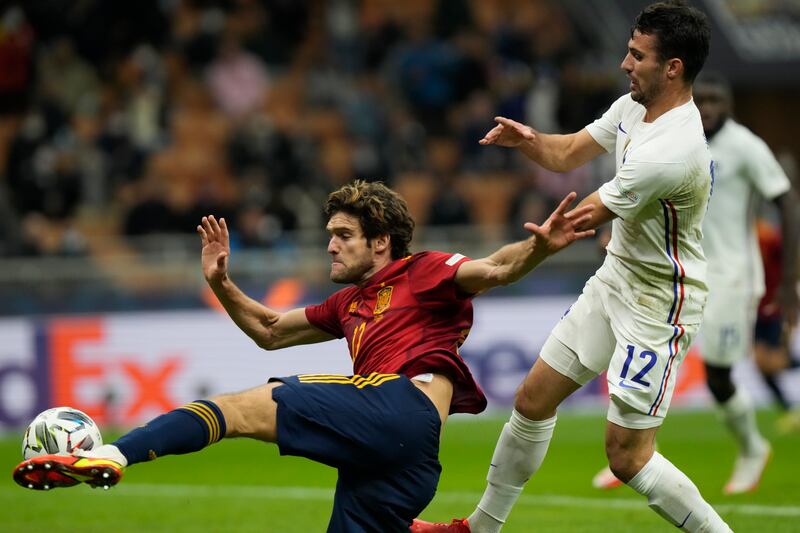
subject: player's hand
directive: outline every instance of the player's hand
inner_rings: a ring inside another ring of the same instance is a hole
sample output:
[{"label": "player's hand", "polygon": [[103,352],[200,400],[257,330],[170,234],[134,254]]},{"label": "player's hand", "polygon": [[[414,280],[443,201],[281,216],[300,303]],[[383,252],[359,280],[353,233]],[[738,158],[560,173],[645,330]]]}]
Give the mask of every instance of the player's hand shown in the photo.
[{"label": "player's hand", "polygon": [[536,247],[539,252],[548,255],[552,255],[577,240],[591,236],[595,234],[595,229],[584,230],[582,229],[591,219],[594,206],[589,204],[577,209],[567,211],[578,194],[571,192],[561,201],[559,205],[541,226],[528,222],[523,226],[536,236]]},{"label": "player's hand", "polygon": [[479,140],[479,144],[484,145],[489,145],[494,144],[505,147],[517,147],[526,141],[533,141],[535,138],[535,130],[525,125],[510,119],[503,117],[494,117],[498,125],[486,133],[483,139]]},{"label": "player's hand", "polygon": [[221,283],[227,277],[227,262],[230,252],[229,235],[225,219],[221,218],[218,222],[212,214],[202,218],[201,224],[197,226],[197,230],[201,237],[202,245],[201,260],[204,277],[210,285]]}]

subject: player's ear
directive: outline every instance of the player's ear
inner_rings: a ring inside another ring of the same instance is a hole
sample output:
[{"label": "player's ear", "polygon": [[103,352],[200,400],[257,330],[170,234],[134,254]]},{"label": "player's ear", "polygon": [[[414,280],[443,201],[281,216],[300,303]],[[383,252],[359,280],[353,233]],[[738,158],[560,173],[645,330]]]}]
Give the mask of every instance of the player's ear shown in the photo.
[{"label": "player's ear", "polygon": [[373,240],[373,246],[376,252],[381,253],[388,249],[391,245],[390,236],[387,234],[377,236]]},{"label": "player's ear", "polygon": [[673,58],[666,61],[667,72],[666,70],[667,78],[671,80],[675,79],[679,79],[683,76],[684,66],[682,60],[678,58]]}]

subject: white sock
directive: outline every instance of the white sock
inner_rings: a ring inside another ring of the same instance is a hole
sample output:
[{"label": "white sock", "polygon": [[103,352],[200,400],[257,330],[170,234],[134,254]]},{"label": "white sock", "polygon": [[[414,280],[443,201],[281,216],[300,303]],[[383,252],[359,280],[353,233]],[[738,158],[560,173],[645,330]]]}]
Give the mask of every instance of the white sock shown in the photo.
[{"label": "white sock", "polygon": [[719,406],[722,417],[727,427],[735,437],[740,447],[741,454],[749,456],[756,455],[763,452],[767,443],[758,430],[753,404],[747,392],[738,386],[736,391],[732,397]]},{"label": "white sock", "polygon": [[657,513],[674,525],[688,532],[713,533],[732,531],[717,513],[702,497],[697,488],[689,478],[658,452],[654,452],[653,456],[637,475],[627,483],[635,491],[648,498],[648,505]]},{"label": "white sock", "polygon": [[505,424],[497,443],[487,477],[488,484],[476,509],[468,519],[471,531],[475,533],[497,533],[505,522],[512,508],[528,479],[538,470],[546,454],[556,422],[556,416],[542,421],[533,421],[526,418],[514,409],[511,415],[509,422]]}]

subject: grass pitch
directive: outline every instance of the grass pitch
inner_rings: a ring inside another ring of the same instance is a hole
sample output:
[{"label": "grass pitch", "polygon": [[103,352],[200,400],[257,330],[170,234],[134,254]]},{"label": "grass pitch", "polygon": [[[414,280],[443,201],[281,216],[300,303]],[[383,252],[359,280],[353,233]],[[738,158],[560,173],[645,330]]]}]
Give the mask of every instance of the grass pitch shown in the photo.
[{"label": "grass pitch", "polygon": [[[0,484],[0,529],[5,532],[59,531],[104,532],[251,532],[299,533],[325,531],[330,509],[336,471],[304,459],[279,456],[275,446],[244,440],[222,442],[198,454],[165,458],[130,468],[121,484],[106,493],[83,486],[45,493],[24,490],[14,483],[9,473],[20,459],[20,437],[8,436],[0,441],[0,454],[9,474]],[[547,460],[527,486],[503,532],[667,532],[675,529],[647,508],[645,501],[626,486],[603,493],[590,488],[591,477],[604,463],[603,442],[604,416],[561,414]],[[734,463],[735,447],[718,420],[709,412],[671,412],[659,435],[660,451],[688,474],[736,532],[800,532],[800,434],[778,436],[773,430],[776,413],[759,412],[760,425],[773,444],[774,456],[757,493],[733,497],[720,493]],[[421,517],[443,521],[469,514],[480,497],[494,444],[507,415],[451,418],[445,429],[441,455],[443,472],[436,497]]]}]

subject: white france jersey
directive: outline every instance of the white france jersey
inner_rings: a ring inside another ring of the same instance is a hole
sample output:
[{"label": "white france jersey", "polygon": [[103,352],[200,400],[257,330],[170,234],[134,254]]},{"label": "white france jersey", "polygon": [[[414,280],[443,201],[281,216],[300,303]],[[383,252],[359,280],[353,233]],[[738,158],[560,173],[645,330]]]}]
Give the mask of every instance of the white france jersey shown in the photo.
[{"label": "white france jersey", "polygon": [[620,294],[632,310],[670,324],[700,324],[707,295],[706,262],[701,244],[703,218],[707,208],[711,187],[711,156],[706,143],[699,112],[692,100],[663,114],[651,123],[644,123],[645,108],[627,94],[615,101],[605,114],[587,127],[588,132],[608,152],[616,150],[616,176],[599,188],[600,199],[607,208],[619,217],[613,221],[612,236],[604,263],[596,275],[601,281]]},{"label": "white france jersey", "polygon": [[756,235],[754,216],[761,198],[771,200],[790,190],[790,181],[765,142],[745,127],[729,118],[721,129],[708,142],[714,161],[714,176],[713,193],[703,225],[704,238],[703,246],[708,262],[708,284],[711,290],[723,289],[759,299],[764,293],[764,274]]}]

